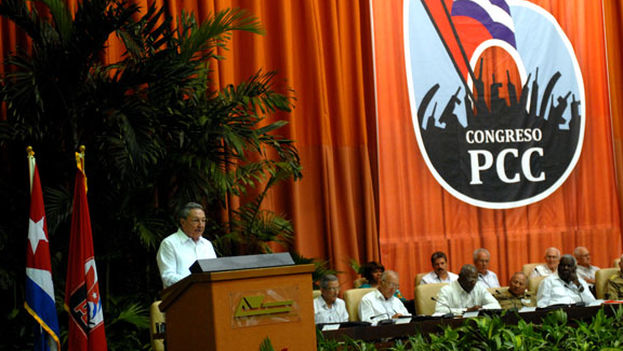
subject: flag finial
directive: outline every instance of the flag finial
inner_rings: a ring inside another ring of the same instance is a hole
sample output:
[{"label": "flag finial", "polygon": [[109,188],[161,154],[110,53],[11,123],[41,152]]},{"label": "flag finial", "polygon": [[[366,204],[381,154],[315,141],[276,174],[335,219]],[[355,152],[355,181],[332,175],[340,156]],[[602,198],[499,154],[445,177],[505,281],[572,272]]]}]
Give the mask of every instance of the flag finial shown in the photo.
[{"label": "flag finial", "polygon": [[32,147],[31,146],[27,146],[26,150],[27,152],[28,157],[32,157],[36,154],[35,153]]},{"label": "flag finial", "polygon": [[85,155],[85,151],[86,147],[84,145],[80,145],[79,150],[80,151],[75,153],[76,162],[78,170],[83,173],[84,177],[84,182],[85,190],[88,190],[86,174],[85,169],[85,160],[84,162]]}]

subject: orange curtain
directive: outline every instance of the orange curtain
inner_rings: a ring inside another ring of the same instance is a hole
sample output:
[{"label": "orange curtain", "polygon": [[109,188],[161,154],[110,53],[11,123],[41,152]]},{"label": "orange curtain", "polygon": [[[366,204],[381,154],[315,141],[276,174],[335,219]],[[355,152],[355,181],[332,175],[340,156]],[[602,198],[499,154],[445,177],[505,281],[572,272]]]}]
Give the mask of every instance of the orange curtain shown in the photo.
[{"label": "orange curtain", "polygon": [[[571,253],[576,246],[585,245],[592,251],[593,263],[602,267],[611,267],[613,258],[621,253],[621,239],[619,205],[617,198],[608,87],[602,2],[590,0],[538,0],[532,1],[552,14],[558,21],[573,45],[583,74],[586,94],[586,129],[582,155],[572,174],[562,186],[546,199],[531,205],[509,210],[493,210],[474,207],[458,200],[442,189],[430,173],[420,154],[411,122],[403,51],[402,2],[372,0],[374,24],[374,47],[376,66],[379,152],[379,227],[381,255],[386,266],[395,268],[402,276],[401,289],[406,296],[413,296],[413,278],[417,273],[431,270],[430,255],[436,250],[447,252],[451,271],[457,272],[464,263],[472,263],[472,254],[475,249],[485,246],[491,253],[491,269],[497,273],[502,285],[506,285],[510,275],[529,262],[542,262],[545,248],[552,246],[560,248],[563,253]],[[620,52],[620,40],[612,42]],[[614,15],[610,23],[615,24]],[[620,55],[616,64],[620,65]]]},{"label": "orange curtain", "polygon": [[[266,199],[263,206],[284,214],[293,221],[295,228],[295,249],[303,255],[329,261],[330,267],[345,273],[342,282],[345,288],[351,286],[355,276],[349,265],[349,260],[366,261],[379,259],[375,188],[376,142],[374,120],[374,91],[372,71],[372,53],[368,1],[350,1],[328,2],[323,1],[177,0],[165,2],[172,16],[177,18],[183,11],[194,13],[198,20],[204,20],[215,12],[228,8],[242,8],[258,18],[265,28],[265,36],[235,32],[227,49],[219,52],[226,60],[215,63],[213,75],[215,85],[222,87],[242,81],[260,69],[267,71],[275,70],[279,72],[277,82],[295,90],[296,106],[293,112],[271,117],[290,121],[288,125],[278,133],[296,141],[303,167],[303,180],[278,186]],[[239,199],[232,199],[232,206],[236,206]]]},{"label": "orange curtain", "polygon": [[[215,64],[213,75],[216,85],[221,87],[244,80],[259,69],[278,71],[277,81],[282,88],[289,87],[295,90],[296,107],[292,113],[271,117],[288,120],[289,124],[277,132],[295,141],[301,157],[303,168],[303,180],[285,184],[275,189],[265,201],[264,206],[285,215],[293,221],[295,228],[295,249],[303,255],[329,261],[331,267],[347,274],[342,280],[346,287],[351,286],[355,276],[349,265],[349,260],[366,261],[379,259],[377,223],[378,214],[375,206],[376,142],[374,119],[374,92],[369,2],[365,0],[332,1],[232,0],[155,0],[158,6],[164,4],[174,18],[180,16],[182,12],[193,13],[200,22],[217,11],[227,8],[244,8],[263,23],[266,34],[262,36],[245,33],[236,33],[228,46],[229,50],[220,52],[226,59]],[[23,39],[6,20],[1,20],[2,46],[1,55],[13,50],[18,42],[24,43]],[[105,56],[107,62],[116,62],[124,50],[112,36]],[[133,0],[144,9],[154,0]],[[78,0],[66,0],[74,8]]]},{"label": "orange curtain", "polygon": [[[523,263],[541,261],[545,247],[556,246],[569,253],[579,244],[588,246],[597,265],[610,266],[613,258],[621,252],[620,209],[615,185],[623,185],[623,176],[615,177],[615,167],[622,164],[621,140],[623,135],[621,89],[623,83],[621,46],[621,5],[619,1],[569,0],[534,0],[555,16],[571,41],[580,61],[586,88],[592,95],[587,97],[587,124],[582,157],[566,183],[547,199],[532,205],[512,210],[483,210],[460,202],[443,190],[431,176],[419,153],[410,123],[410,111],[405,79],[402,39],[402,2],[381,0],[303,1],[263,0],[133,0],[144,7],[153,2],[166,5],[173,16],[178,16],[183,10],[195,14],[200,21],[218,10],[230,7],[244,8],[261,20],[266,30],[266,36],[235,33],[228,51],[221,52],[227,59],[214,67],[215,84],[220,86],[241,81],[260,68],[278,71],[283,84],[296,90],[296,108],[292,114],[275,116],[291,122],[281,133],[295,141],[302,158],[304,178],[299,182],[285,184],[276,189],[265,202],[266,207],[284,213],[293,220],[296,232],[295,248],[304,255],[330,261],[332,267],[345,273],[341,280],[347,288],[355,277],[347,262],[352,258],[360,262],[382,259],[386,267],[398,270],[402,278],[401,290],[407,297],[412,296],[412,280],[416,273],[430,270],[430,254],[436,250],[446,251],[450,258],[450,268],[456,272],[463,263],[471,262],[471,252],[478,247],[487,247],[492,253],[491,268],[497,272],[503,284]],[[0,20],[1,58],[26,41],[7,20]],[[105,57],[112,63],[124,50],[112,40]],[[607,62],[604,44],[604,17],[607,42]],[[610,79],[610,107],[606,82],[607,75]],[[74,6],[78,0],[66,0]]]},{"label": "orange curtain", "polygon": [[620,1],[604,1],[604,17],[606,30],[609,86],[611,114],[612,118],[612,126],[613,144],[615,155],[615,159],[619,204],[623,199],[623,97],[623,47],[621,44],[623,41],[623,26],[620,19],[623,18],[623,3]]}]

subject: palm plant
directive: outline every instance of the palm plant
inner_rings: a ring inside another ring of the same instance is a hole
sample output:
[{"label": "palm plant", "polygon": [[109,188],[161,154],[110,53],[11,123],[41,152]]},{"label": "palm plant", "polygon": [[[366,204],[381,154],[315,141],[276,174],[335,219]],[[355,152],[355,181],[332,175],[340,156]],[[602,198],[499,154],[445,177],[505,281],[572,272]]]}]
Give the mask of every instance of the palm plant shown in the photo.
[{"label": "palm plant", "polygon": [[[20,48],[6,59],[5,72],[0,78],[0,98],[6,106],[6,121],[0,122],[0,145],[6,166],[1,169],[0,188],[8,200],[1,204],[0,212],[10,216],[0,226],[0,245],[16,249],[2,259],[3,266],[21,266],[23,240],[14,233],[26,233],[27,186],[15,187],[26,179],[22,165],[25,145],[32,145],[37,153],[44,189],[51,248],[61,267],[54,267],[56,288],[62,289],[67,237],[74,171],[73,153],[81,143],[87,146],[86,168],[95,247],[105,295],[142,293],[146,303],[160,289],[153,253],[162,238],[174,230],[172,214],[177,207],[190,200],[202,202],[208,209],[208,233],[221,255],[269,252],[268,242],[280,242],[287,246],[293,233],[291,224],[284,217],[262,208],[262,201],[272,186],[283,180],[301,178],[300,160],[293,141],[274,134],[287,122],[267,120],[272,113],[290,111],[294,105],[291,91],[274,84],[275,73],[259,71],[244,82],[217,91],[210,80],[210,63],[220,60],[216,50],[225,47],[233,31],[263,32],[257,19],[240,10],[223,10],[199,24],[189,13],[172,20],[165,9],[152,5],[141,15],[137,6],[122,0],[82,0],[73,14],[62,0],[1,0],[0,15],[15,23],[30,41],[30,46]],[[117,62],[105,62],[103,54],[110,38],[120,41],[125,51]],[[7,281],[6,290],[14,289],[19,296],[17,275],[2,271],[0,282]],[[250,199],[237,209],[228,207],[229,199],[238,195]]]}]

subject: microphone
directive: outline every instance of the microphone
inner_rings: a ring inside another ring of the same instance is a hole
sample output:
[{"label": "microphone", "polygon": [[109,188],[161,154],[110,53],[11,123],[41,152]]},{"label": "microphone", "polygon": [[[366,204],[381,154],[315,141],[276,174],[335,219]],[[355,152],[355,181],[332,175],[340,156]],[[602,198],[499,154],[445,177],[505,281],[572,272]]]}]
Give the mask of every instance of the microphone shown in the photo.
[{"label": "microphone", "polygon": [[431,295],[431,300],[435,301],[435,302],[440,304],[448,308],[449,312],[448,313],[443,315],[442,318],[452,318],[454,315],[450,306],[447,304],[443,302],[432,296]]},{"label": "microphone", "polygon": [[391,319],[390,318],[389,314],[385,312],[385,313],[378,314],[371,317],[370,316],[370,320],[373,320],[379,317],[383,316],[387,316],[386,320],[387,319]]}]

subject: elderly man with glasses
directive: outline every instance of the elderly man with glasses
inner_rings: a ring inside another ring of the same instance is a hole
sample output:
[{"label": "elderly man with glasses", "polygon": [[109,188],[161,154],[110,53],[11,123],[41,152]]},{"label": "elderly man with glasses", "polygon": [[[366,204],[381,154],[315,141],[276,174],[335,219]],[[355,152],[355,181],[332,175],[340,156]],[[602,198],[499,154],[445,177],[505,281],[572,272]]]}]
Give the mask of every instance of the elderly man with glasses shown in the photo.
[{"label": "elderly man with glasses", "polygon": [[408,316],[409,312],[401,301],[401,300],[394,296],[395,292],[399,287],[399,276],[395,271],[387,270],[381,275],[381,281],[377,289],[363,296],[359,305],[359,315],[361,321],[372,322],[381,320],[398,318],[402,316]]},{"label": "elderly man with glasses", "polygon": [[580,246],[574,250],[574,257],[576,258],[577,264],[576,272],[579,277],[585,280],[591,290],[595,289],[594,288],[595,280],[595,275],[599,268],[599,267],[591,265],[591,258],[589,250],[586,247]]},{"label": "elderly man with glasses", "polygon": [[529,279],[533,279],[537,277],[545,277],[550,275],[556,273],[557,269],[560,259],[560,250],[554,247],[551,247],[545,250],[545,259],[546,263],[536,266],[530,274]]},{"label": "elderly man with glasses", "polygon": [[337,323],[348,322],[349,318],[349,315],[346,309],[344,300],[340,299],[338,296],[340,289],[340,285],[337,277],[332,274],[327,274],[322,277],[320,281],[321,295],[314,299],[313,306],[314,304],[315,322],[316,324],[327,323]]}]

